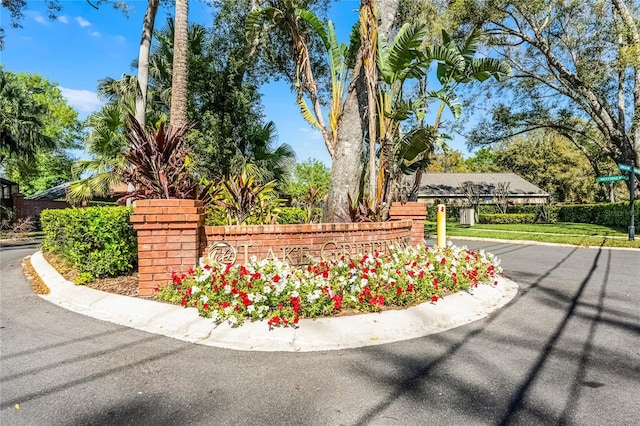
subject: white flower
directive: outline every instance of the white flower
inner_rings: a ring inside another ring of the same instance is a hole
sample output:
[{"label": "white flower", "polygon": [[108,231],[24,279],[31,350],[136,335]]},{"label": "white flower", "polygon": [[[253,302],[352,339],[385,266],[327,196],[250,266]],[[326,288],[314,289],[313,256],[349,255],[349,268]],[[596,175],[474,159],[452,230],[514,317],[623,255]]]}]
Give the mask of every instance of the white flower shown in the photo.
[{"label": "white flower", "polygon": [[224,288],[224,290],[226,294],[230,294],[232,289],[230,285],[225,285]]},{"label": "white flower", "polygon": [[203,296],[202,294],[201,299],[203,303],[207,303],[209,299],[208,296],[204,295]]},{"label": "white flower", "polygon": [[194,295],[198,292],[200,291],[199,287],[195,286],[192,286],[191,291],[192,294]]},{"label": "white flower", "polygon": [[299,293],[297,291],[293,291],[289,293],[290,296],[295,298],[299,297]]},{"label": "white flower", "polygon": [[254,312],[255,308],[256,307],[252,304],[247,307],[247,311],[250,315],[251,314]]},{"label": "white flower", "polygon": [[263,293],[267,294],[271,293],[272,290],[270,286],[264,286],[263,289]]},{"label": "white flower", "polygon": [[236,317],[234,316],[230,316],[228,319],[229,324],[233,325],[237,325],[238,322]]}]

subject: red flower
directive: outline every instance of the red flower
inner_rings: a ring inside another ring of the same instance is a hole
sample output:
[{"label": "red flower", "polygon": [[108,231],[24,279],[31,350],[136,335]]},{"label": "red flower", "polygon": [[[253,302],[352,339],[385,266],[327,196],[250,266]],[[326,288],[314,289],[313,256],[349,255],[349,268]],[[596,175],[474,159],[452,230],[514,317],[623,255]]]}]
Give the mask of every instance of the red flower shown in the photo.
[{"label": "red flower", "polygon": [[274,283],[278,283],[280,281],[281,277],[279,275],[275,275],[272,279],[272,280]]},{"label": "red flower", "polygon": [[210,307],[209,306],[206,302],[203,306],[203,310],[209,310]]},{"label": "red flower", "polygon": [[283,316],[282,321],[285,326],[288,325],[288,320],[285,316],[284,318]]},{"label": "red flower", "polygon": [[276,315],[275,314],[268,322],[268,323],[270,326],[273,325],[279,325],[280,323],[280,317]]},{"label": "red flower", "polygon": [[441,261],[440,260],[441,265],[444,265],[446,262],[446,258],[443,257]]},{"label": "red flower", "polygon": [[212,269],[211,268],[210,265],[206,264],[204,267],[204,269],[208,271]]},{"label": "red flower", "polygon": [[399,285],[397,288],[397,294],[400,295],[401,295],[403,291],[401,287]]},{"label": "red flower", "polygon": [[439,288],[438,283],[438,278],[434,278],[433,284],[436,290],[440,289]]},{"label": "red flower", "polygon": [[299,321],[299,319],[300,318],[296,317],[294,319],[294,324],[297,325]]},{"label": "red flower", "polygon": [[323,271],[322,275],[324,279],[327,279],[329,276],[329,272],[330,271],[327,270]]},{"label": "red flower", "polygon": [[159,287],[157,284],[154,288],[154,292],[158,292],[159,291]]},{"label": "red flower", "polygon": [[187,305],[187,301],[186,299],[182,299],[181,302],[181,306],[185,306]]},{"label": "red flower", "polygon": [[431,298],[431,302],[434,303],[436,303],[438,301],[438,297],[437,295],[433,295]]},{"label": "red flower", "polygon": [[384,296],[383,295],[379,295],[377,299],[377,303],[381,306],[383,306],[385,302]]},{"label": "red flower", "polygon": [[279,302],[278,304],[278,308],[281,312],[283,308],[283,303]]},{"label": "red flower", "polygon": [[342,295],[335,295],[332,299],[334,303],[334,309],[336,310],[340,310],[341,308],[342,301],[343,297]]},{"label": "red flower", "polygon": [[193,275],[194,273],[194,272],[193,268],[189,268],[188,273],[189,275]]}]

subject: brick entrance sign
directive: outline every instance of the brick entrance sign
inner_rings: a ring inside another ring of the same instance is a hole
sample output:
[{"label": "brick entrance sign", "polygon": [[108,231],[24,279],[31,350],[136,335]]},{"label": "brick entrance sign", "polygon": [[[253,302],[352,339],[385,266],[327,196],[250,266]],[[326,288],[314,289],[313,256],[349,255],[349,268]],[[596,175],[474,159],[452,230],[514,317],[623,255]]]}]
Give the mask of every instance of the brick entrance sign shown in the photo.
[{"label": "brick entrance sign", "polygon": [[406,203],[402,205],[393,205],[390,212],[392,220],[387,222],[365,223],[341,223],[290,225],[204,226],[204,209],[201,202],[190,200],[138,200],[131,219],[138,234],[140,296],[153,295],[155,288],[171,281],[171,271],[183,272],[196,265],[200,257],[210,258],[227,263],[244,263],[254,255],[259,259],[277,259],[293,265],[306,265],[317,259],[329,260],[367,252],[387,253],[391,246],[416,246],[424,243],[424,222],[427,214],[425,203]]}]

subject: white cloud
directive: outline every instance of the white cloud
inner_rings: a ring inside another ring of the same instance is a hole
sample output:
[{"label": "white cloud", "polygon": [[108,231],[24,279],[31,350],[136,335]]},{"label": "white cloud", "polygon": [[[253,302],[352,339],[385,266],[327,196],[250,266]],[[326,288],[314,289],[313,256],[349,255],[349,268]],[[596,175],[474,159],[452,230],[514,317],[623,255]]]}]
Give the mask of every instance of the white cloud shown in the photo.
[{"label": "white cloud", "polygon": [[319,130],[315,128],[306,127],[302,127],[298,130],[302,133],[304,133],[307,138],[313,140],[317,140],[322,139],[322,134]]},{"label": "white cloud", "polygon": [[121,43],[125,43],[126,42],[126,38],[124,36],[120,35],[116,35],[115,37],[114,35],[115,40]]},{"label": "white cloud", "polygon": [[66,15],[61,15],[63,16],[60,16],[56,19],[60,22],[66,24],[68,23],[68,19]]},{"label": "white cloud", "polygon": [[62,95],[66,98],[69,103],[81,113],[88,113],[96,111],[101,107],[102,103],[95,92],[84,90],[72,89],[61,87]]},{"label": "white cloud", "polygon": [[79,16],[75,18],[75,19],[81,27],[86,27],[91,25],[91,23],[82,17],[80,16]]},{"label": "white cloud", "polygon": [[33,11],[26,11],[25,14],[38,23],[43,25],[47,25],[48,23],[47,19],[40,14],[40,13]]},{"label": "white cloud", "polygon": [[89,34],[94,37],[101,37],[101,33],[96,31],[92,31],[94,32],[90,32]]}]

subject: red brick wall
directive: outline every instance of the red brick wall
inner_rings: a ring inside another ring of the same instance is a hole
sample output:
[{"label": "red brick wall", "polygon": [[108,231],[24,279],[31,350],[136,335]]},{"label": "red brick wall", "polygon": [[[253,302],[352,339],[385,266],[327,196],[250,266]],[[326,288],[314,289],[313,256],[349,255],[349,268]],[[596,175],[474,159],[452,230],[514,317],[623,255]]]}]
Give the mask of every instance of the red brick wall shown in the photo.
[{"label": "red brick wall", "polygon": [[44,209],[62,209],[71,207],[67,202],[63,201],[39,200],[33,200],[25,199],[22,194],[17,194],[13,196],[13,206],[14,220],[29,217],[37,218]]},{"label": "red brick wall", "polygon": [[183,272],[196,265],[199,257],[209,255],[224,256],[227,263],[244,263],[252,256],[262,259],[277,259],[293,264],[308,264],[313,259],[323,258],[328,259],[368,252],[387,252],[391,245],[414,245],[423,244],[426,209],[424,203],[409,203],[391,208],[392,221],[371,223],[349,223],[286,225],[222,226],[204,226],[204,206],[199,200],[138,200],[131,220],[138,234],[140,296],[152,296],[155,288],[171,281],[171,271]]}]

